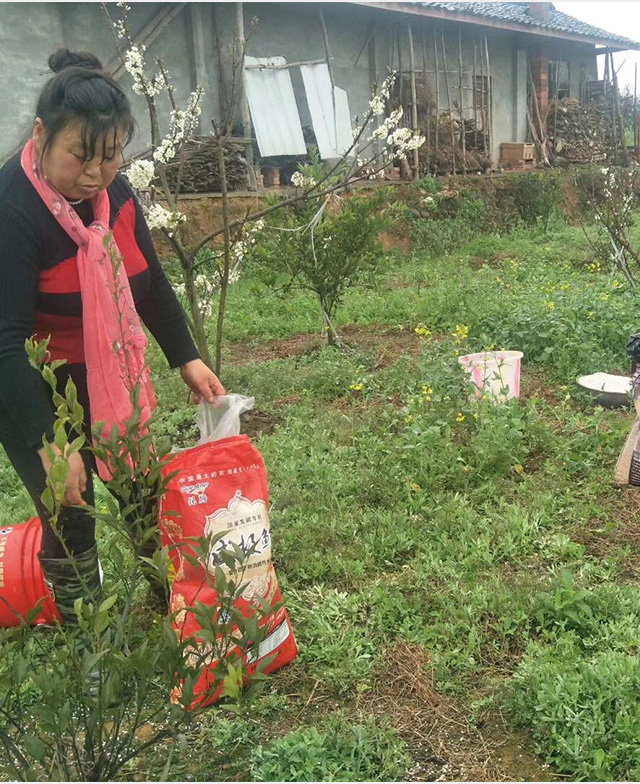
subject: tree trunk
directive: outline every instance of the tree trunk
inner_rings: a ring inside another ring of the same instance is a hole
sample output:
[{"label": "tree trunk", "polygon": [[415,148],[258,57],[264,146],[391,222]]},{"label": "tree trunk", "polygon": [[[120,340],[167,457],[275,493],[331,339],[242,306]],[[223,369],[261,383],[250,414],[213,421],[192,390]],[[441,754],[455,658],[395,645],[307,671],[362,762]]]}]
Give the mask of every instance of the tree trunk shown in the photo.
[{"label": "tree trunk", "polygon": [[199,353],[203,361],[207,366],[212,367],[212,362],[207,339],[205,325],[201,307],[200,299],[196,292],[193,267],[189,267],[183,263],[183,270],[185,285],[185,289],[191,317],[191,327],[195,343]]},{"label": "tree trunk", "polygon": [[223,225],[224,229],[224,259],[220,285],[220,291],[216,335],[216,349],[215,372],[219,377],[220,374],[224,320],[226,305],[230,266],[230,248],[229,209],[224,148],[225,138],[218,138],[218,161],[220,176]]}]

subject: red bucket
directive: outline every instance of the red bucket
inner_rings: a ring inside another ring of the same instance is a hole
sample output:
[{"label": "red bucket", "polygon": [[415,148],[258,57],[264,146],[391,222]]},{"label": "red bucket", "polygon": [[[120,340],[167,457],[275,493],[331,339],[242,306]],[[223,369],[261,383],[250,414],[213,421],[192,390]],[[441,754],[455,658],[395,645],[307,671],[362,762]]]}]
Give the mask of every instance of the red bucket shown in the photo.
[{"label": "red bucket", "polygon": [[56,619],[60,620],[59,612],[45,583],[40,563],[37,555],[41,547],[42,530],[39,518],[35,517],[24,523],[0,528],[0,627],[18,626],[26,614],[42,599],[41,609],[34,621],[35,624],[53,624]]}]

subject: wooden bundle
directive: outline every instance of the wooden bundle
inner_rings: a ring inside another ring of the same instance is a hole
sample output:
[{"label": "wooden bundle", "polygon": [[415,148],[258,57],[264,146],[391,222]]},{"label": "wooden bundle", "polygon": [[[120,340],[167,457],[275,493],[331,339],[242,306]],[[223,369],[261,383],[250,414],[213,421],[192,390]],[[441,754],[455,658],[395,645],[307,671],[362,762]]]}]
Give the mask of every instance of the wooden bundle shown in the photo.
[{"label": "wooden bundle", "polygon": [[[421,133],[431,141],[430,145],[424,144],[420,149],[420,170],[422,174],[450,174],[454,169],[458,172],[482,172],[487,170],[490,162],[487,152],[487,135],[477,128],[474,118],[465,118],[463,125],[460,116],[454,113],[451,117],[448,111],[440,114],[437,118],[433,116],[429,118],[430,125],[428,135],[425,127],[421,127]],[[451,130],[453,126],[455,146],[451,145]],[[462,139],[463,132],[465,143],[463,148]]]},{"label": "wooden bundle", "polygon": [[[219,192],[221,188],[218,160],[218,152],[216,140],[212,137],[202,137],[189,140],[185,145],[180,184],[180,193],[196,193]],[[247,170],[243,145],[231,143],[225,145],[225,157],[227,181],[228,190],[237,190],[245,187]],[[167,179],[172,190],[176,188],[178,173],[180,166],[179,160],[176,159],[166,166]]]},{"label": "wooden bundle", "polygon": [[565,98],[551,103],[546,120],[547,134],[555,159],[571,163],[600,163],[614,158],[616,149],[614,128],[612,123],[610,111],[603,104],[597,103],[580,104],[576,99]]}]

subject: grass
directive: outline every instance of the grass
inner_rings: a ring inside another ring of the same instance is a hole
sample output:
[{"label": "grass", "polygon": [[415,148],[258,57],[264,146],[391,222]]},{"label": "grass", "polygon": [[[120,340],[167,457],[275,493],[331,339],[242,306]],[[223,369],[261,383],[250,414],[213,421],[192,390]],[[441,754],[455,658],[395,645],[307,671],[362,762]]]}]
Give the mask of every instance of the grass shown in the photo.
[{"label": "grass", "polygon": [[[637,328],[637,298],[621,278],[598,267],[581,232],[555,219],[548,232],[523,228],[507,236],[479,236],[449,256],[433,258],[416,247],[410,256],[390,255],[386,277],[377,288],[351,290],[339,315],[339,325],[358,325],[351,347],[342,352],[312,343],[320,324],[314,303],[306,294],[279,299],[247,275],[230,292],[224,383],[229,390],[255,396],[259,410],[273,418],[275,426],[255,439],[268,467],[276,567],[300,647],[299,660],[273,677],[259,696],[238,715],[211,708],[174,758],[169,777],[184,780],[386,780],[390,778],[552,779],[558,774],[581,780],[636,780],[640,767],[637,750],[640,642],[636,507],[634,494],[610,488],[610,476],[633,415],[627,410],[603,410],[575,386],[576,375],[596,371],[626,372],[625,341]],[[455,355],[494,346],[525,351],[521,399],[497,407],[468,397]],[[182,447],[193,438],[193,414],[180,381],[154,349],[152,360],[161,411],[160,428]],[[30,516],[29,502],[3,458],[0,462],[1,524]],[[126,775],[152,779],[159,776],[166,758],[161,748],[132,764]],[[290,341],[292,354],[264,360],[265,342]],[[302,352],[298,333],[309,333],[309,346]],[[423,324],[432,334],[420,339],[414,330]]]}]

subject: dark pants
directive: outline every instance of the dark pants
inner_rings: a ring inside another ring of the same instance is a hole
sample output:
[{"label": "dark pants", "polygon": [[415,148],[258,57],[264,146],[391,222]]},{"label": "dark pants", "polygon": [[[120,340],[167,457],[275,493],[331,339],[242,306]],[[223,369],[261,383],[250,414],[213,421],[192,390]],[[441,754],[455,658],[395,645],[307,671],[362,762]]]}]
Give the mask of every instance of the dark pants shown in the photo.
[{"label": "dark pants", "polygon": [[[42,524],[43,534],[40,555],[45,558],[64,558],[67,554],[65,547],[74,555],[87,551],[95,545],[95,520],[82,507],[63,507],[58,519],[57,531],[51,526],[49,513],[41,500],[41,496],[46,486],[46,478],[41,459],[36,450],[25,444],[22,435],[7,413],[0,407],[0,440],[15,470],[31,496]],[[61,367],[57,374],[59,379],[58,390],[63,393],[67,378],[71,376],[77,388],[78,400],[85,410],[85,433],[90,443],[90,410],[85,365],[70,365]],[[94,493],[92,474],[95,470],[95,461],[93,456],[86,448],[82,453],[87,474],[87,488],[83,496],[87,504],[94,506]]]}]

